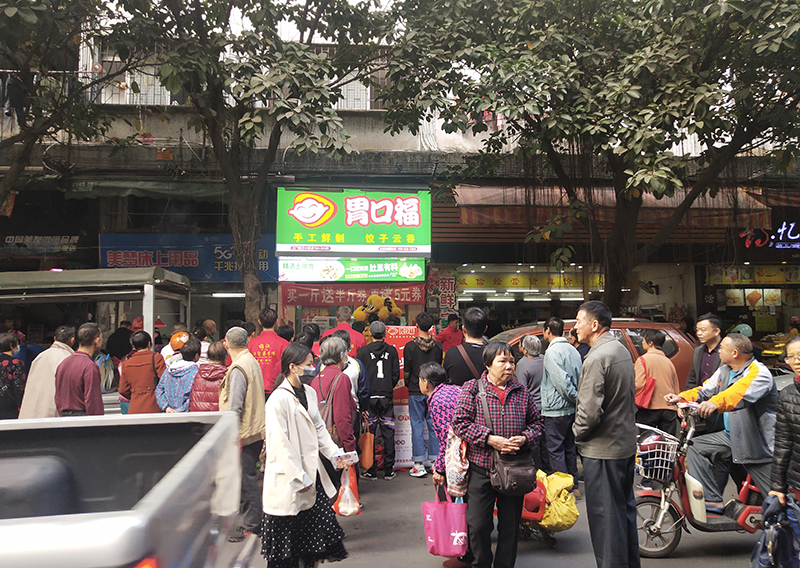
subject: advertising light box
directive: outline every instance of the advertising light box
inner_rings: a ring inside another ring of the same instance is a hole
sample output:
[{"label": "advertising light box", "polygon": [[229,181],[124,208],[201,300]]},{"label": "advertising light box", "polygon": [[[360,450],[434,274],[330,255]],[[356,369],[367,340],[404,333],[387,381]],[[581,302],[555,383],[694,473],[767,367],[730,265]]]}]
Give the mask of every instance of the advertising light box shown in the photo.
[{"label": "advertising light box", "polygon": [[279,282],[356,282],[370,280],[393,281],[424,281],[425,269],[425,260],[420,258],[404,258],[400,259],[376,258],[329,258],[307,257],[279,257]]},{"label": "advertising light box", "polygon": [[317,191],[278,188],[276,252],[281,256],[331,256],[344,255],[382,257],[429,257],[431,253],[431,212],[430,191],[423,191],[415,193],[353,190]]}]

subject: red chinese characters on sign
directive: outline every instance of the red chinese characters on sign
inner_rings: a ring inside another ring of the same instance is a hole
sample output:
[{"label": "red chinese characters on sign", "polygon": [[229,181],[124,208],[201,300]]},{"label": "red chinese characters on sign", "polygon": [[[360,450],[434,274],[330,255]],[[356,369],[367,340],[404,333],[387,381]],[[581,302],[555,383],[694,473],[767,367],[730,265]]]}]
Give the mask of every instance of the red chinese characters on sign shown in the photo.
[{"label": "red chinese characters on sign", "polygon": [[162,267],[164,268],[179,267],[195,267],[199,265],[199,253],[196,251],[168,251],[170,252],[156,251],[116,250],[111,250],[106,252],[106,259],[108,268]]},{"label": "red chinese characters on sign", "polygon": [[456,281],[455,277],[446,277],[440,279],[439,289],[440,291],[440,309],[456,309],[456,296],[455,292],[456,288]]},{"label": "red chinese characters on sign", "polygon": [[376,295],[392,298],[397,304],[412,304],[419,305],[423,304],[424,294],[424,284],[406,285],[397,285],[383,284],[371,286],[367,285],[338,284],[322,285],[308,285],[285,283],[281,285],[282,303],[286,305],[319,306],[360,305],[371,295]]},{"label": "red chinese characters on sign", "polygon": [[395,224],[400,227],[419,227],[421,223],[420,206],[420,200],[416,197],[403,198],[398,197],[393,200],[388,198],[376,200],[362,196],[345,198],[345,222],[348,227],[357,224],[366,227],[372,224],[379,225],[388,225]]}]

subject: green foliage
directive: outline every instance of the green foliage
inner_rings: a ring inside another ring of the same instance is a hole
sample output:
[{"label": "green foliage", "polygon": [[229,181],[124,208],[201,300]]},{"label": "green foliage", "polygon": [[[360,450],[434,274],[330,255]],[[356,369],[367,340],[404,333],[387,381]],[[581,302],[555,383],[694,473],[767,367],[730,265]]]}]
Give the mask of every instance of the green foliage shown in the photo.
[{"label": "green foliage", "polygon": [[[602,0],[591,2],[580,0],[406,0],[397,9],[402,25],[391,45],[389,77],[393,83],[382,94],[390,107],[385,114],[388,133],[408,128],[415,132],[422,119],[438,116],[447,132],[467,132],[473,116],[486,111],[504,116],[508,127],[486,139],[485,152],[500,157],[511,145],[546,155],[565,190],[582,185],[577,173],[558,170],[560,157],[578,147],[587,159],[605,160],[619,199],[640,200],[646,192],[657,197],[689,194],[685,172],[693,158],[698,178],[711,171],[700,191],[712,190],[715,177],[738,151],[769,141],[779,149],[796,144],[800,90],[799,70],[800,2],[783,0],[769,0],[708,2],[704,0]],[[563,236],[565,220],[555,216],[547,226],[534,228],[527,239]],[[697,158],[672,155],[674,147],[696,141],[706,150]],[[567,191],[569,200],[578,202],[580,194]],[[617,224],[632,223],[635,219],[617,219]]]},{"label": "green foliage", "polygon": [[[123,0],[120,5],[129,15],[130,33],[156,49],[160,81],[172,93],[186,92],[199,114],[190,124],[197,129],[212,133],[223,131],[226,148],[219,148],[233,157],[238,146],[251,146],[276,131],[292,135],[291,145],[299,151],[323,151],[330,155],[352,151],[340,118],[333,108],[342,95],[342,86],[351,81],[369,81],[369,74],[380,64],[378,48],[388,29],[386,15],[367,2],[353,3],[342,0],[297,3],[292,1],[260,2],[245,0],[208,0],[199,3],[187,0],[168,0],[147,2]],[[290,42],[279,34],[279,26],[296,28],[299,35]],[[327,43],[332,49],[319,49],[314,43]]]}]

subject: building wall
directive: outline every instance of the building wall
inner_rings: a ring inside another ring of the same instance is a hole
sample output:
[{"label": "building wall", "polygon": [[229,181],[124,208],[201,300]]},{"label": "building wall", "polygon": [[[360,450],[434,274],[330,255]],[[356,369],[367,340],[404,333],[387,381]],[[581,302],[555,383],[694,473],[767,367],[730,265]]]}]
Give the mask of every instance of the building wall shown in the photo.
[{"label": "building wall", "polygon": [[[633,272],[630,295],[634,298],[630,303],[643,307],[664,304],[664,313],[668,314],[674,305],[686,306],[689,315],[696,319],[697,313],[697,302],[694,266],[689,264],[649,264],[637,267]],[[645,282],[651,281],[655,285],[659,286],[659,292],[658,296],[645,292],[638,284],[639,280]]]}]

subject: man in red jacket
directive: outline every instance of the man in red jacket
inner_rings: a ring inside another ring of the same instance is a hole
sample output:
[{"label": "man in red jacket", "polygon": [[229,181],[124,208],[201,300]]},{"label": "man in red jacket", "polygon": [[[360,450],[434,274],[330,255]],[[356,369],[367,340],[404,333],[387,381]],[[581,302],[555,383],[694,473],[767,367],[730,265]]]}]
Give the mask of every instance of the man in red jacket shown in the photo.
[{"label": "man in red jacket", "polygon": [[353,313],[349,306],[340,306],[337,310],[336,318],[338,323],[337,327],[327,330],[322,336],[323,338],[332,335],[337,330],[342,329],[348,332],[351,339],[349,347],[349,357],[356,357],[358,350],[366,345],[363,334],[353,330],[349,322]]},{"label": "man in red jacket", "polygon": [[277,311],[266,307],[259,316],[259,322],[264,329],[261,334],[249,341],[248,349],[258,362],[262,371],[265,395],[269,395],[273,388],[275,380],[280,372],[280,363],[283,352],[289,343],[275,333],[274,329],[278,318]]},{"label": "man in red jacket", "polygon": [[445,354],[450,348],[459,346],[463,341],[463,333],[459,328],[459,316],[456,314],[450,314],[448,317],[448,325],[434,338],[441,343]]}]

